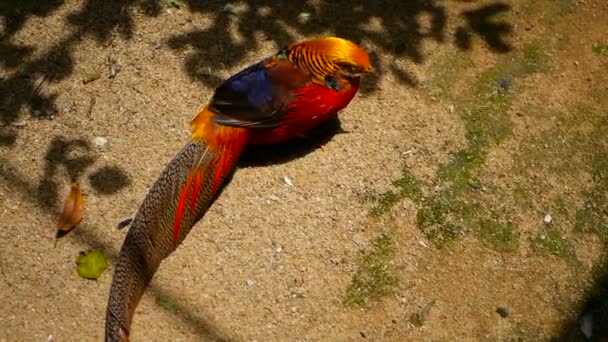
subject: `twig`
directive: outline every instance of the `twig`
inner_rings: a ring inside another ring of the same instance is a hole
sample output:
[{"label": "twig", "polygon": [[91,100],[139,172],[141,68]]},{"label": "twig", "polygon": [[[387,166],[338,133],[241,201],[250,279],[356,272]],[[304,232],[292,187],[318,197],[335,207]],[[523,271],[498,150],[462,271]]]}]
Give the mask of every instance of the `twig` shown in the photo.
[{"label": "twig", "polygon": [[96,102],[96,97],[92,95],[91,94],[89,104],[87,112],[87,115],[89,119],[93,119],[93,108]]}]

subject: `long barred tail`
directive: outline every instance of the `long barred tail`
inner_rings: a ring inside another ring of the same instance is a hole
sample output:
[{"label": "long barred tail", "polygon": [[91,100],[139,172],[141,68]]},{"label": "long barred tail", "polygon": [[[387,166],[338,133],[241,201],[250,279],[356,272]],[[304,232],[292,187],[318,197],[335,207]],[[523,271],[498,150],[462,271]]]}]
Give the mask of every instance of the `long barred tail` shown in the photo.
[{"label": "long barred tail", "polygon": [[[133,221],[122,246],[112,281],[106,315],[106,341],[128,341],[133,314],[142,295],[162,261],[181,243],[193,226],[204,214],[217,196],[219,190],[234,169],[239,156],[246,142],[246,130],[235,129],[229,133],[235,139],[214,141],[215,146],[198,139],[189,142],[167,166],[147,194]],[[224,134],[231,128],[226,127]]]}]

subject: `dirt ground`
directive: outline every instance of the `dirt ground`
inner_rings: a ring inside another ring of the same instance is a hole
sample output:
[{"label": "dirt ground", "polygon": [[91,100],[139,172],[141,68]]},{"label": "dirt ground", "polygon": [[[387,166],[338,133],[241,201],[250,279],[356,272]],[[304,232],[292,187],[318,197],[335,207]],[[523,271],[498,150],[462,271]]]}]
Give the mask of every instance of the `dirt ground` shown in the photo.
[{"label": "dirt ground", "polygon": [[[584,341],[580,327],[595,340],[608,339],[608,220],[608,52],[608,3],[603,0],[421,1],[243,1],[239,2],[142,0],[138,1],[59,0],[42,2],[8,0],[0,4],[0,241],[0,341],[102,341],[107,298],[116,257],[126,233],[115,225],[135,211],[158,174],[189,137],[189,122],[222,79],[292,42],[329,33],[359,41],[372,55],[377,72],[366,80],[358,97],[339,115],[344,134],[324,133],[322,143],[306,141],[249,152],[224,192],[175,253],[164,262],[136,311],[131,338],[135,341],[355,341]],[[79,180],[85,195],[85,218],[73,232],[55,243],[55,226],[72,178]],[[79,253],[102,247],[110,265],[97,281],[81,279],[75,269]],[[176,305],[168,310],[157,303],[170,299]],[[96,73],[101,77],[91,82],[82,82]]]}]

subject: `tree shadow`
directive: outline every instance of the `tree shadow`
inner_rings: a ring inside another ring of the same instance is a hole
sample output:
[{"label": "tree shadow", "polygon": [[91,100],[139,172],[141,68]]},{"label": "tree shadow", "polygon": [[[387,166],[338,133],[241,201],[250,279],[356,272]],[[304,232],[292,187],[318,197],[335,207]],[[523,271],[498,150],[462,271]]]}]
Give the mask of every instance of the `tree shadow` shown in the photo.
[{"label": "tree shadow", "polygon": [[[189,46],[195,49],[184,60],[185,71],[194,79],[211,87],[219,85],[223,77],[216,71],[239,65],[243,59],[260,47],[259,38],[270,41],[280,48],[297,40],[296,35],[321,35],[329,32],[355,41],[372,43],[393,57],[405,57],[415,63],[424,63],[426,56],[421,46],[426,39],[445,44],[454,41],[458,49],[471,49],[473,36],[478,36],[493,52],[504,53],[513,49],[507,39],[513,27],[509,22],[496,20],[497,16],[510,10],[510,5],[504,2],[496,2],[464,11],[460,14],[467,24],[458,29],[454,37],[449,39],[446,27],[449,18],[444,4],[438,0],[383,1],[345,0],[327,1],[314,5],[307,3],[295,4],[286,0],[247,0],[239,2],[245,9],[239,10],[221,1],[183,0],[188,10],[199,13],[214,14],[212,26],[175,35],[167,34],[169,47],[179,49]],[[89,36],[101,43],[107,41],[115,31],[125,39],[133,38],[135,12],[150,17],[160,16],[166,3],[160,0],[87,0],[82,7],[68,14],[65,19],[73,28],[37,58],[30,58],[36,47],[20,45],[12,41],[12,37],[21,30],[31,17],[47,17],[63,5],[64,1],[7,0],[0,4],[0,16],[4,22],[4,30],[0,38],[0,65],[14,72],[0,83],[0,124],[7,125],[16,121],[22,111],[38,118],[51,117],[57,113],[56,100],[59,94],[40,92],[40,85],[45,82],[58,82],[74,73],[74,51],[82,37]],[[419,83],[411,73],[394,63],[381,60],[375,51],[371,53],[377,71],[360,91],[367,93],[378,90],[377,84],[383,75],[390,71],[404,86],[415,87]],[[11,146],[18,133],[0,128],[3,146]],[[234,37],[231,27],[236,27],[238,39]]]},{"label": "tree shadow", "polygon": [[[602,261],[598,263],[594,270],[594,275],[593,284],[577,313],[577,315],[567,322],[562,329],[561,335],[551,340],[554,342],[584,342],[589,341],[608,342],[608,256],[605,255]],[[584,335],[591,333],[591,336]]]},{"label": "tree shadow", "polygon": [[459,27],[455,34],[456,44],[461,50],[469,50],[472,45],[472,37],[475,33],[483,37],[491,48],[497,52],[504,53],[511,51],[512,47],[505,39],[512,31],[512,26],[505,22],[497,22],[491,19],[500,14],[510,11],[510,6],[505,3],[496,3],[473,10],[466,11],[462,13],[467,22],[467,26],[463,26]]},{"label": "tree shadow", "polygon": [[131,184],[131,182],[127,174],[119,168],[112,166],[104,166],[89,175],[89,181],[91,185],[98,193],[106,195],[113,194],[117,192],[121,189]]},{"label": "tree shadow", "polygon": [[[493,51],[503,53],[512,49],[506,38],[512,29],[510,23],[494,20],[496,15],[509,11],[510,6],[504,2],[478,6],[461,14],[466,23],[455,37],[449,37],[446,28],[449,18],[444,3],[438,0],[382,1],[347,0],[324,1],[315,6],[305,1],[298,4],[285,0],[245,0],[240,2],[250,9],[242,12],[227,9],[224,1],[182,0],[190,12],[212,14],[215,18],[210,27],[179,34],[167,33],[169,47],[173,49],[192,47],[194,51],[184,59],[184,68],[191,78],[211,87],[217,87],[224,77],[215,71],[237,66],[251,53],[260,48],[259,39],[271,41],[279,48],[294,42],[299,35],[321,35],[327,32],[365,44],[372,43],[384,51],[370,51],[377,72],[367,78],[361,89],[364,94],[379,91],[379,80],[388,73],[392,73],[406,87],[416,87],[419,82],[414,75],[393,62],[380,58],[381,53],[406,58],[419,65],[427,60],[422,48],[425,39],[444,44],[454,42],[459,49],[471,49],[475,35]],[[73,28],[60,37],[50,37],[52,43],[48,49],[33,55],[38,47],[16,43],[13,39],[31,18],[50,16],[64,4],[63,0],[5,0],[0,3],[0,18],[3,22],[3,30],[0,36],[0,66],[10,72],[0,80],[0,148],[15,148],[20,129],[9,128],[23,115],[41,119],[50,118],[58,113],[56,101],[60,94],[40,91],[43,84],[61,81],[73,75],[76,61],[74,53],[83,37],[91,37],[100,43],[107,42],[116,31],[123,39],[132,39],[135,28],[135,15],[140,13],[148,17],[159,16],[167,2],[163,0],[84,0],[82,6],[66,15],[65,21]],[[56,219],[61,171],[74,180],[80,179],[97,159],[85,140],[58,138],[50,140],[42,178],[37,182],[28,180],[8,159],[0,158],[0,180],[16,192],[45,210],[52,222]],[[301,157],[322,146],[340,131],[338,120],[330,121],[307,139],[299,139],[274,147],[252,147],[247,149],[240,164],[249,167],[283,163]],[[127,174],[115,167],[105,166],[89,175],[89,183],[99,194],[110,195],[131,184]],[[83,224],[69,235],[87,247],[101,247],[110,252],[109,243],[95,233],[95,228]],[[175,314],[203,336],[218,340],[224,339],[201,319],[189,314],[190,308],[183,307]],[[158,295],[165,293],[162,288],[152,285],[149,290]],[[229,27],[235,27],[239,37],[235,39]]]},{"label": "tree shadow", "polygon": [[[71,231],[67,238],[72,239],[81,244],[83,250],[102,248],[106,256],[111,264],[115,264],[119,254],[112,247],[112,242],[107,239],[107,234],[97,234],[101,230],[82,221],[75,229]],[[4,183],[15,196],[20,196],[26,200],[31,200],[39,196],[39,186],[31,184],[23,174],[7,159],[0,157],[0,184]],[[191,326],[198,335],[216,341],[227,341],[223,334],[214,327],[207,323],[205,319],[192,314],[193,310],[186,306],[180,305],[173,312],[173,317]],[[147,290],[156,298],[161,297],[166,297],[168,292],[160,286],[152,282]],[[50,221],[56,220],[58,213],[53,207],[38,205],[46,215]],[[49,238],[54,237],[54,232],[49,231]],[[53,153],[52,156],[63,156],[61,153]],[[60,151],[59,147],[51,150],[54,151]],[[49,229],[46,226],[38,228]],[[62,161],[62,157],[58,158]]]},{"label": "tree shadow", "polygon": [[64,0],[49,0],[45,1],[31,0],[23,0],[9,1],[11,0],[0,3],[0,14],[3,18],[4,24],[4,31],[1,37],[3,38],[14,34],[20,30],[29,17],[33,16],[44,17],[48,15],[53,11],[63,4]]},{"label": "tree shadow", "polygon": [[62,167],[70,180],[77,181],[83,171],[95,161],[95,158],[89,155],[89,148],[87,142],[82,140],[65,140],[62,138],[54,138],[50,144],[45,159],[44,173],[39,182],[34,195],[37,203],[41,207],[47,208],[57,212],[59,200],[58,196],[60,179],[58,173]]},{"label": "tree shadow", "polygon": [[[448,39],[446,29],[448,18],[443,2],[433,0],[389,1],[339,0],[321,2],[317,7],[307,3],[296,5],[286,0],[255,0],[241,1],[242,6],[238,8],[225,6],[222,2],[195,0],[188,0],[187,4],[190,11],[215,15],[215,20],[209,28],[192,30],[188,32],[172,36],[168,42],[172,49],[181,49],[188,46],[195,50],[186,57],[185,70],[194,79],[210,86],[217,86],[222,78],[217,70],[238,65],[249,53],[258,49],[260,36],[265,40],[274,42],[278,49],[297,40],[294,33],[305,35],[322,35],[328,32],[360,43],[371,42],[395,57],[405,57],[415,63],[420,64],[427,60],[422,48],[423,40],[432,40],[439,43],[454,41],[457,48],[468,51],[472,46],[472,36],[478,36],[493,52],[507,53],[513,48],[507,40],[513,26],[505,21],[496,21],[497,16],[510,10],[510,5],[504,2],[498,2],[464,11],[461,15],[467,24],[459,28],[453,39]],[[412,74],[392,63],[385,67],[379,59],[375,58],[376,71],[367,88],[362,88],[361,92],[371,92],[377,89],[375,85],[386,72],[393,72],[404,86],[415,87],[418,82]],[[236,33],[229,30],[236,25]]]},{"label": "tree shadow", "polygon": [[[174,317],[178,319],[183,323],[193,328],[198,337],[208,341],[226,342],[231,340],[228,338],[223,336],[223,333],[203,319],[190,313],[195,311],[193,308],[180,302],[179,301],[171,311]],[[170,292],[157,285],[152,281],[148,288],[152,293],[156,301],[163,301],[168,299],[166,298],[179,298],[179,294]]]},{"label": "tree shadow", "polygon": [[[74,51],[83,36],[90,36],[99,42],[107,41],[116,30],[124,39],[131,39],[134,29],[133,8],[140,9],[146,16],[156,16],[160,14],[160,2],[156,0],[139,1],[133,0],[121,1],[87,0],[80,10],[72,11],[65,19],[74,29],[58,39],[52,46],[38,57],[29,59],[34,47],[17,45],[10,40],[22,28],[27,20],[34,16],[48,16],[62,5],[64,1],[7,0],[0,5],[0,16],[4,20],[5,29],[0,38],[0,64],[13,73],[0,83],[0,124],[6,126],[16,121],[22,112],[28,113],[31,117],[47,118],[57,114],[56,100],[59,94],[42,94],[39,87],[45,82],[52,83],[69,77],[74,71]],[[16,136],[15,132],[0,132],[3,135]]]}]

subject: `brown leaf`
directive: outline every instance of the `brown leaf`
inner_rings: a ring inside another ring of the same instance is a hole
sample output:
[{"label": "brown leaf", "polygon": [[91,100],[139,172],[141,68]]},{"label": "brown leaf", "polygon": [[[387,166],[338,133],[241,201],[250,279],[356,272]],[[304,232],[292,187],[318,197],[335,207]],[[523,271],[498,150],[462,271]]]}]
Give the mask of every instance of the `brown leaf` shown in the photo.
[{"label": "brown leaf", "polygon": [[74,182],[71,186],[71,190],[65,202],[63,211],[59,219],[56,237],[59,238],[67,234],[82,220],[83,214],[83,207],[84,199],[78,183]]}]

